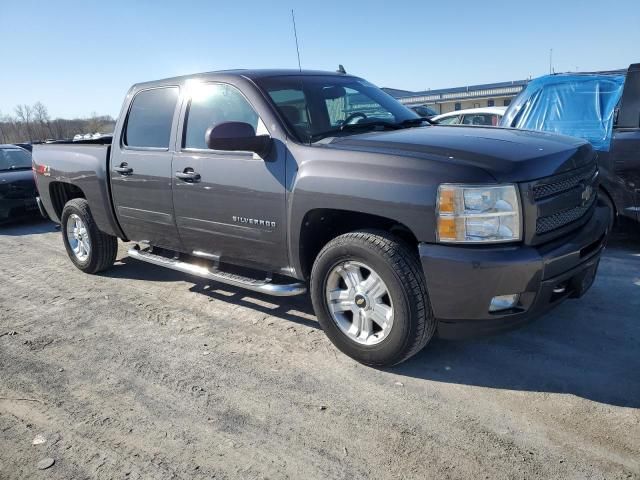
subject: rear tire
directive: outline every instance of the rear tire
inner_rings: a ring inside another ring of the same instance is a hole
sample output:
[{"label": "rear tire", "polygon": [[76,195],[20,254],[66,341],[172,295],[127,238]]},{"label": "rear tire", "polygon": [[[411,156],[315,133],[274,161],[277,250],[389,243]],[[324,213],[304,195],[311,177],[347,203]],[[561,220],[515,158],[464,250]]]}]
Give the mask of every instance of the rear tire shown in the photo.
[{"label": "rear tire", "polygon": [[118,245],[117,237],[109,235],[99,230],[92,216],[88,202],[84,199],[78,198],[69,201],[65,206],[61,216],[61,230],[64,244],[70,259],[76,267],[86,273],[93,274],[103,271],[112,266],[116,258]]},{"label": "rear tire", "polygon": [[368,365],[382,367],[398,364],[419,352],[432,338],[436,329],[436,321],[433,316],[427,294],[425,278],[418,258],[399,238],[382,231],[357,231],[338,236],[330,241],[319,253],[314,263],[311,276],[311,298],[317,318],[325,333],[338,349],[355,360]]}]

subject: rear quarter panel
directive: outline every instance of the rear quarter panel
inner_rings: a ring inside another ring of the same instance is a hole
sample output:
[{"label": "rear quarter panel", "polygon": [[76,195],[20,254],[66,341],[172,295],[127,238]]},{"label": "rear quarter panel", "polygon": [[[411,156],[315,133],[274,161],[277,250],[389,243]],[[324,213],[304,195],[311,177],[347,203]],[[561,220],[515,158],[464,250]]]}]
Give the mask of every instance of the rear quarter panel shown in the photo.
[{"label": "rear quarter panel", "polygon": [[33,153],[33,162],[36,167],[44,167],[44,173],[37,173],[36,181],[43,205],[52,220],[60,223],[59,211],[55,208],[51,193],[53,184],[57,182],[70,184],[80,188],[88,202],[96,223],[101,231],[121,238],[125,238],[115,218],[109,185],[108,172],[108,162],[111,145],[52,144],[35,145]]}]

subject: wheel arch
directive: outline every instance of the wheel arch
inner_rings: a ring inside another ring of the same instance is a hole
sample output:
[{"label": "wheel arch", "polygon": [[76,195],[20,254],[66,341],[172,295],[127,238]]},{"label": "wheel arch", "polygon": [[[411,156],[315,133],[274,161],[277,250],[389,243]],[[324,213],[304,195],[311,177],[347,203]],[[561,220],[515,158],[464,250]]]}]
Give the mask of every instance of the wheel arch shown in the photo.
[{"label": "wheel arch", "polygon": [[82,189],[76,185],[70,183],[57,181],[54,181],[49,184],[49,194],[54,213],[58,220],[61,220],[62,212],[66,204],[71,200],[77,198],[82,198],[86,199],[86,196]]},{"label": "wheel arch", "polygon": [[301,277],[305,279],[309,278],[314,261],[321,249],[330,241],[340,235],[357,230],[368,229],[378,230],[394,234],[417,253],[418,243],[417,236],[409,227],[398,221],[384,216],[350,210],[331,208],[315,208],[306,212],[297,231],[298,236],[293,245],[295,254],[293,261],[297,261],[297,268]]}]

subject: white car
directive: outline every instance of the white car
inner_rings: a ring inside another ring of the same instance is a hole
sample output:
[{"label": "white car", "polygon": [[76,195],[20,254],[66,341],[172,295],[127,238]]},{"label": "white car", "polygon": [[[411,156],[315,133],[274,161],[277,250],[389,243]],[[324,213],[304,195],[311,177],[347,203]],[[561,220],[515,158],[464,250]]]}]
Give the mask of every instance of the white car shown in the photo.
[{"label": "white car", "polygon": [[498,126],[502,117],[508,107],[485,107],[479,108],[460,110],[439,115],[431,118],[431,122],[442,125],[459,125],[494,126]]}]

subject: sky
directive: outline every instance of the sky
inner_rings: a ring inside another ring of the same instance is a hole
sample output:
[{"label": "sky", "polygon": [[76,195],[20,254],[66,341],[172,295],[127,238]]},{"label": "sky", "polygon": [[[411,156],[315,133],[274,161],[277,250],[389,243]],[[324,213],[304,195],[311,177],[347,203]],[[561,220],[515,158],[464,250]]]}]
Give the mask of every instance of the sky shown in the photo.
[{"label": "sky", "polygon": [[342,63],[348,72],[365,78],[376,85],[416,91],[522,79],[549,73],[549,49],[553,49],[554,71],[597,70],[623,68],[640,60],[640,0],[539,0],[535,2],[462,0],[448,1],[385,1],[373,0],[273,1],[85,0],[0,0],[0,115],[13,113],[16,104],[45,103],[52,117],[86,117],[93,114],[118,116],[126,91],[133,83],[192,73],[233,68],[298,68],[290,11],[295,10],[302,68],[334,70]]}]

